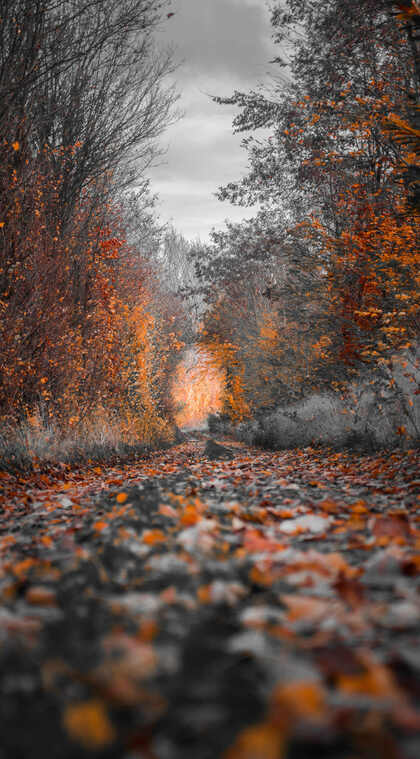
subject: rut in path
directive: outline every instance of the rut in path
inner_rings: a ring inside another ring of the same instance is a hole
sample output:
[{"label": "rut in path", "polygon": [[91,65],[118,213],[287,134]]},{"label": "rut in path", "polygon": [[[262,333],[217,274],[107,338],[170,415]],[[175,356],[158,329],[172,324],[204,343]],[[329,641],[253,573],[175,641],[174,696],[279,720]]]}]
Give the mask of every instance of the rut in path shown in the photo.
[{"label": "rut in path", "polygon": [[369,456],[320,450],[264,452],[221,440],[218,446],[197,438],[128,467],[33,475],[27,479],[1,475],[0,570],[0,759],[77,759],[87,756],[121,759],[313,759],[418,758],[420,754],[420,605],[419,456],[414,450]]}]

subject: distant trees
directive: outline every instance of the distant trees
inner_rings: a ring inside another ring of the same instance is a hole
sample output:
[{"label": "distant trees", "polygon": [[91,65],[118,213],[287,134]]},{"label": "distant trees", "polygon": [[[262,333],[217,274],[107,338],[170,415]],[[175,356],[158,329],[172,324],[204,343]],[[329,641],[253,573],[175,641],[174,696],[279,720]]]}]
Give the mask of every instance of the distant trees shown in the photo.
[{"label": "distant trees", "polygon": [[[415,2],[391,3],[387,0],[365,0],[355,3],[333,0],[315,4],[307,0],[291,0],[275,4],[272,13],[273,33],[280,52],[275,63],[281,70],[266,92],[234,93],[230,98],[216,98],[216,102],[238,106],[234,130],[244,134],[250,169],[244,178],[221,189],[219,197],[244,206],[258,201],[261,209],[254,220],[215,236],[207,264],[199,266],[203,281],[221,283],[216,295],[209,286],[209,334],[215,335],[214,318],[225,312],[224,336],[231,333],[238,368],[230,373],[240,379],[246,404],[251,407],[294,398],[297,393],[356,374],[365,365],[378,369],[394,350],[409,350],[417,339],[419,324],[419,279],[417,187],[418,170],[418,91],[419,9]],[[254,308],[243,305],[253,298]],[[234,326],[237,312],[240,331]]]},{"label": "distant trees", "polygon": [[202,342],[226,371],[227,379],[226,403],[234,418],[240,418],[246,408],[250,412],[254,406],[269,407],[298,398],[313,388],[317,380],[314,368],[317,342],[331,327],[323,302],[326,295],[326,281],[318,269],[316,257],[310,255],[303,234],[301,241],[296,235],[292,245],[283,234],[281,228],[267,228],[263,222],[268,220],[261,215],[244,223],[230,225],[225,232],[214,235],[214,250],[210,252],[207,266],[201,260],[200,268],[201,276],[207,280],[206,296],[208,307],[201,336]]},{"label": "distant trees", "polygon": [[[158,151],[156,140],[172,118],[175,95],[164,79],[174,66],[168,53],[156,49],[153,36],[167,3],[160,0],[57,0],[0,0],[0,246],[0,345],[0,417],[18,420],[40,402],[50,415],[77,419],[99,404],[110,408],[123,404],[124,382],[129,379],[143,397],[159,398],[158,381],[152,378],[152,355],[159,340],[157,322],[150,310],[154,283],[148,258],[159,243],[159,233],[153,220],[153,202],[143,173]],[[130,241],[126,242],[127,208],[138,220],[137,240],[129,229]],[[129,197],[128,188],[136,186],[137,191]],[[151,367],[146,379],[145,361]]]},{"label": "distant trees", "polygon": [[168,226],[165,230],[162,240],[162,245],[158,257],[164,264],[162,271],[162,276],[169,291],[174,294],[179,295],[184,290],[191,287],[196,281],[194,269],[191,259],[191,253],[192,245],[187,239],[172,226]]},{"label": "distant trees", "polygon": [[162,288],[181,305],[184,312],[184,338],[186,342],[191,344],[195,342],[200,320],[203,314],[203,297],[199,287],[199,280],[196,273],[195,262],[203,259],[203,252],[206,247],[200,241],[192,242],[188,240],[172,226],[170,225],[165,228],[160,248],[155,257]]}]

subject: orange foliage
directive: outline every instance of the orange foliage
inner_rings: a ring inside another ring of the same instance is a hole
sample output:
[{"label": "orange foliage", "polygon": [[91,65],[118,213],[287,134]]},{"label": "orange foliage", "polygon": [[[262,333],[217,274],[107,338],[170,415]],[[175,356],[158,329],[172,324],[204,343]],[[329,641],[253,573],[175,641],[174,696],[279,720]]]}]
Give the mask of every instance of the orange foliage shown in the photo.
[{"label": "orange foliage", "polygon": [[[171,363],[182,347],[180,332],[162,303],[157,309],[153,273],[140,254],[127,245],[118,209],[109,204],[100,204],[85,191],[64,223],[60,193],[65,172],[78,147],[56,150],[44,149],[39,156],[13,170],[13,156],[9,156],[9,173],[4,170],[2,193],[8,204],[2,211],[0,277],[0,341],[2,348],[0,363],[0,421],[15,424],[23,420],[36,425],[55,423],[63,429],[76,429],[90,419],[117,419],[123,439],[149,441],[155,437],[168,435],[164,395]],[[19,145],[16,141],[10,148],[20,157]],[[62,176],[57,178],[57,164],[62,166]]]},{"label": "orange foliage", "polygon": [[354,209],[354,226],[343,231],[339,238],[325,237],[325,249],[330,253],[329,282],[329,293],[331,305],[341,324],[343,341],[339,356],[344,362],[365,361],[377,361],[388,349],[408,348],[416,334],[418,317],[420,312],[420,258],[418,246],[418,218],[406,214],[404,202],[400,201],[392,211],[382,207],[377,207],[366,199],[342,195],[342,204]]}]

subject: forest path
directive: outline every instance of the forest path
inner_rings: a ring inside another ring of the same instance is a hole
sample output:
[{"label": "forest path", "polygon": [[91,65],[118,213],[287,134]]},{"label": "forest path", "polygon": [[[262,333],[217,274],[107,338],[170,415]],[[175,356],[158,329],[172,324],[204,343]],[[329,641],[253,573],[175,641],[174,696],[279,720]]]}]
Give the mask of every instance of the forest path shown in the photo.
[{"label": "forest path", "polygon": [[131,465],[56,475],[36,474],[27,479],[0,474],[0,689],[1,759],[79,759],[84,756],[151,759],[311,759],[418,758],[420,754],[420,551],[419,455],[414,451],[367,455],[311,449],[280,452],[263,451],[220,440],[221,449],[200,436]]}]

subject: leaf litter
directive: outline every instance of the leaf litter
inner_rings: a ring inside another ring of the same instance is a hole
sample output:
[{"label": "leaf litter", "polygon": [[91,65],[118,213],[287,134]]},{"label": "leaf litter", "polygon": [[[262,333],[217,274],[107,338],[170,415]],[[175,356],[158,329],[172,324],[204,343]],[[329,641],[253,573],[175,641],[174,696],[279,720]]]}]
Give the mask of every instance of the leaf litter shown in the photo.
[{"label": "leaf litter", "polygon": [[192,440],[133,465],[84,471],[55,470],[25,478],[6,473],[0,474],[0,720],[2,727],[1,759],[30,756],[68,759],[85,756],[151,759],[306,759],[328,757],[335,759],[416,759],[420,754],[420,512],[417,451],[367,455],[312,449],[268,453],[219,441],[215,446]]}]

